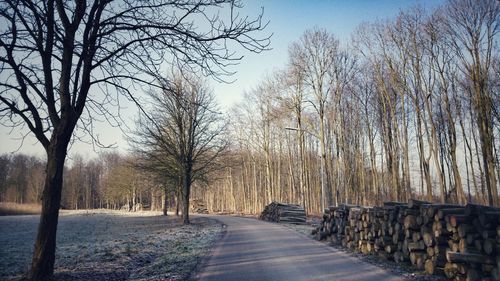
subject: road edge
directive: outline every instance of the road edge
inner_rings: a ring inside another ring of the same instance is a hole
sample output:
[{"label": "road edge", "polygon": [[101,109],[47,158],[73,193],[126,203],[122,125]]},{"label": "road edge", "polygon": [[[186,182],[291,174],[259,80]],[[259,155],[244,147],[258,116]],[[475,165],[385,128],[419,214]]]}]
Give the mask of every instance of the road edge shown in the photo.
[{"label": "road edge", "polygon": [[228,226],[223,223],[219,220],[213,216],[206,216],[212,219],[213,219],[218,222],[219,225],[221,226],[222,230],[217,239],[217,240],[207,252],[197,263],[193,270],[191,272],[186,281],[194,281],[198,280],[198,275],[202,270],[211,258],[213,256],[214,252],[217,248],[222,242],[226,236]]}]

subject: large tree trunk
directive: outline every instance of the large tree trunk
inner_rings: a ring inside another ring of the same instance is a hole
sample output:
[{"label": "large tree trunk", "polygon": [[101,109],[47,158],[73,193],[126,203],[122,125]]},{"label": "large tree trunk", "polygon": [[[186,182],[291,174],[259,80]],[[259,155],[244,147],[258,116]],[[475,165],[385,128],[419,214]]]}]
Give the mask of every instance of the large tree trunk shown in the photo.
[{"label": "large tree trunk", "polygon": [[190,196],[191,178],[191,174],[190,169],[187,170],[183,178],[182,195],[183,206],[182,207],[182,214],[183,224],[188,225],[186,224],[190,224],[189,217],[189,200]]},{"label": "large tree trunk", "polygon": [[53,137],[47,151],[47,156],[46,175],[42,198],[42,209],[37,237],[35,243],[31,269],[28,278],[31,280],[47,280],[51,278],[54,270],[56,243],[56,238],[59,210],[60,207],[64,165],[69,137],[64,140],[57,139]]}]

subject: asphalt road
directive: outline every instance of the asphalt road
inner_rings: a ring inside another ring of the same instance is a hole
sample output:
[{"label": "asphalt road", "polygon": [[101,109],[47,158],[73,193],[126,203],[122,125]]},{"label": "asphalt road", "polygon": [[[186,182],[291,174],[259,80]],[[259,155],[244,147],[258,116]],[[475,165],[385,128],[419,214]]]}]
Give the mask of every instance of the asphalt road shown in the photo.
[{"label": "asphalt road", "polygon": [[369,264],[317,241],[308,238],[281,225],[260,221],[255,219],[225,216],[214,217],[227,225],[227,231],[224,237],[217,244],[211,256],[206,259],[195,279],[202,281],[233,281],[256,280],[261,281],[282,280],[291,281],[295,280],[306,281],[326,280],[330,281],[337,280],[347,280],[351,281],[360,280],[402,280],[402,278],[376,266]]}]

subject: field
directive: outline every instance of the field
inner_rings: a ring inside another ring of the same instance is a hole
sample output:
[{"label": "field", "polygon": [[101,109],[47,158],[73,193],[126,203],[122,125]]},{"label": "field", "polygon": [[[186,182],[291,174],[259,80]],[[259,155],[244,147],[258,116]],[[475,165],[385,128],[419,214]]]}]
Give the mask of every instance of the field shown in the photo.
[{"label": "field", "polygon": [[[55,272],[56,280],[186,280],[195,269],[201,259],[208,251],[222,232],[222,226],[214,220],[201,217],[193,217],[191,226],[183,226],[175,216],[164,217],[157,213],[149,212],[129,213],[98,210],[96,211],[61,211],[58,230]],[[39,216],[34,215],[0,217],[0,280],[18,280],[29,268]]]}]

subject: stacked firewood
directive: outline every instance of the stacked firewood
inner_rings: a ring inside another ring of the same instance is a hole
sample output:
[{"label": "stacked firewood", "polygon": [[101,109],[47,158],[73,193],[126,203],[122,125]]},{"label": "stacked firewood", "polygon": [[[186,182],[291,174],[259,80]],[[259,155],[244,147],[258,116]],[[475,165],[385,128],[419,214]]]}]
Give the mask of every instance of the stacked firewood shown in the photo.
[{"label": "stacked firewood", "polygon": [[353,205],[342,204],[341,206],[337,207],[330,207],[329,209],[325,209],[321,225],[315,233],[317,236],[318,240],[322,240],[330,236],[333,243],[340,243],[344,240],[346,233],[346,228],[348,221],[349,215],[349,211],[351,207],[358,207]]},{"label": "stacked firewood", "polygon": [[299,224],[306,224],[306,215],[305,211],[303,207],[299,205],[274,202],[274,201],[267,205],[264,209],[258,219],[269,221],[282,223]]},{"label": "stacked firewood", "polygon": [[325,209],[322,223],[315,232],[319,240],[330,238],[333,243],[340,244],[344,247],[362,252],[364,254],[373,254],[389,260],[393,260],[399,263],[408,262],[418,269],[424,270],[430,274],[445,274],[449,279],[462,280],[500,280],[500,208],[489,207],[471,204],[464,206],[449,204],[432,204],[428,202],[414,199],[407,203],[393,202],[385,202],[383,207],[369,207],[346,205]]},{"label": "stacked firewood", "polygon": [[493,280],[500,280],[500,208],[496,208],[472,204],[468,204],[461,210],[457,209],[453,212],[448,212],[443,215],[446,229],[442,229],[443,235],[447,235],[448,239],[448,249],[445,253],[447,262],[444,267],[444,271],[447,277],[456,279],[479,280],[483,277],[488,277]]},{"label": "stacked firewood", "polygon": [[201,214],[207,214],[209,213],[205,203],[203,200],[199,199],[194,199],[190,201],[191,205],[191,211]]}]

